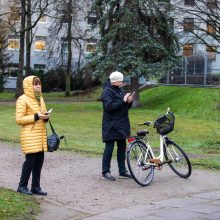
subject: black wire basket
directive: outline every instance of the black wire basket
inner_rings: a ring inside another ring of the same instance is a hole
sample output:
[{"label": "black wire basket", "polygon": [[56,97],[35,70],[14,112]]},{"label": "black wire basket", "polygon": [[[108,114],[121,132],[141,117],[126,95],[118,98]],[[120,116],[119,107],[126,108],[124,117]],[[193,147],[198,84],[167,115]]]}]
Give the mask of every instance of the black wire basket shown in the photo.
[{"label": "black wire basket", "polygon": [[175,117],[173,113],[172,112],[168,112],[167,114],[161,117],[156,120],[154,125],[157,131],[160,135],[165,135],[171,132],[174,128]]}]

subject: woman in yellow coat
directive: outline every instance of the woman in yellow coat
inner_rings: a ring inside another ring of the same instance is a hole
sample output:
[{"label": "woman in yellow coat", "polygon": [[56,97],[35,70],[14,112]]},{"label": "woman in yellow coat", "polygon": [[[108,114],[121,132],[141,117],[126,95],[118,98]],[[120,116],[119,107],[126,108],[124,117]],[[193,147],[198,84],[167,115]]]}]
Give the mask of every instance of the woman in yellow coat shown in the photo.
[{"label": "woman in yellow coat", "polygon": [[[46,114],[46,109],[44,101],[42,95],[41,82],[39,78],[35,76],[28,76],[23,80],[23,84],[24,94],[17,99],[16,106],[16,123],[21,126],[21,132],[20,139],[21,143],[22,151],[25,155],[25,160],[22,167],[22,171],[20,180],[19,185],[17,190],[18,192],[30,195],[34,193],[40,195],[47,195],[47,193],[42,190],[40,186],[40,182],[41,170],[43,165],[44,159],[44,152],[47,151],[47,139],[46,128],[45,124],[50,116]],[[29,192],[28,186],[28,182],[32,172],[32,182],[31,189]]]}]

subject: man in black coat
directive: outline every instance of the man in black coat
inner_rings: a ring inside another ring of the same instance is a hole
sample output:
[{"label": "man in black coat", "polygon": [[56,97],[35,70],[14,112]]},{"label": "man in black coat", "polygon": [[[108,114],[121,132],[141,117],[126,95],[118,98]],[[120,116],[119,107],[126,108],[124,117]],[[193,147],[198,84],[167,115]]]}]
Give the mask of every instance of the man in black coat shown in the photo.
[{"label": "man in black coat", "polygon": [[103,110],[102,133],[102,138],[105,143],[105,147],[102,160],[102,172],[103,178],[114,182],[115,178],[111,175],[110,170],[111,160],[115,142],[117,143],[117,157],[119,172],[119,176],[123,178],[127,178],[132,177],[128,173],[125,166],[126,146],[126,138],[130,136],[130,124],[128,114],[128,110],[131,106],[133,97],[131,93],[125,94],[125,91],[121,88],[123,80],[123,74],[117,71],[111,73],[109,78],[107,82],[105,83],[101,99],[103,103]]}]

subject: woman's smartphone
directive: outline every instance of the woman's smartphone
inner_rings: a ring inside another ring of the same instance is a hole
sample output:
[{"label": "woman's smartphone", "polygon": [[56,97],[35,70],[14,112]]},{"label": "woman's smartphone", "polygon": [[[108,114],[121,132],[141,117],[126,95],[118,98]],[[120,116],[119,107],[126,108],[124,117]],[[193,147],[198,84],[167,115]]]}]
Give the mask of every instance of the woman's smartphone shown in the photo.
[{"label": "woman's smartphone", "polygon": [[47,115],[51,113],[52,111],[52,109],[51,109],[44,114]]}]

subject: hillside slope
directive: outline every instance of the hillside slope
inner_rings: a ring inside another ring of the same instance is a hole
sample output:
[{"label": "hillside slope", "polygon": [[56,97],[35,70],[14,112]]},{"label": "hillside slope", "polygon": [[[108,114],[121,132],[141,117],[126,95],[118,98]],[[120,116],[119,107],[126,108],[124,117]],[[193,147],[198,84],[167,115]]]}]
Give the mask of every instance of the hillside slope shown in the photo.
[{"label": "hillside slope", "polygon": [[168,107],[177,114],[184,114],[187,116],[185,117],[211,120],[215,120],[220,121],[220,111],[219,107],[220,99],[220,89],[206,88],[197,88],[174,86],[159,86],[143,91],[141,94],[141,102],[144,109],[155,111],[159,111],[163,112]]}]

